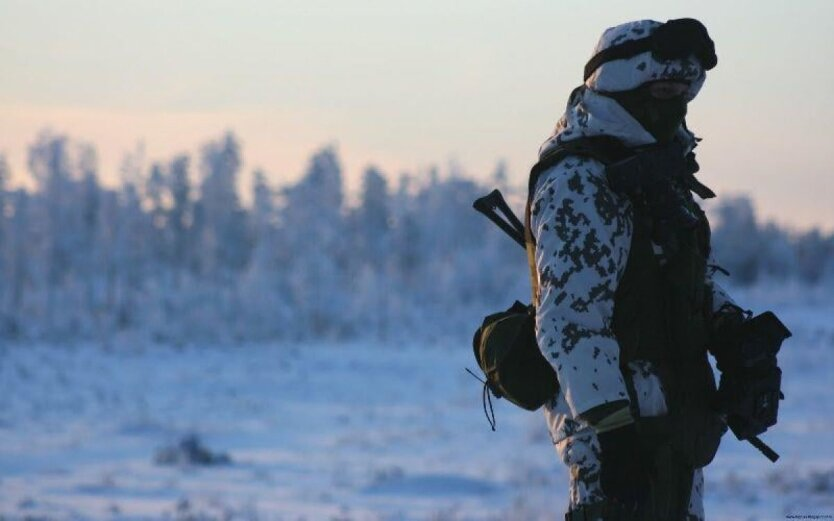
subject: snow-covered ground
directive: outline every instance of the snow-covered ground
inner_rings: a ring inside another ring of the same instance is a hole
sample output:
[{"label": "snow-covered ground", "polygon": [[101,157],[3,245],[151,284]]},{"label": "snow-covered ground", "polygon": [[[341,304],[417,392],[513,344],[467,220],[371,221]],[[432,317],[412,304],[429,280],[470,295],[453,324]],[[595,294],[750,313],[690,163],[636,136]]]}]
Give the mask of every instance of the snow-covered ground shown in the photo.
[{"label": "snow-covered ground", "polygon": [[[463,370],[474,365],[468,341],[432,345],[301,345],[191,346],[182,349],[141,345],[118,345],[109,352],[93,346],[0,346],[0,519],[159,519],[277,519],[289,521],[420,520],[560,520],[566,503],[567,473],[555,455],[540,413],[529,413],[496,401],[497,432],[491,432],[482,412],[480,385]],[[710,520],[769,520],[815,516],[834,519],[834,299],[819,293],[750,290],[737,299],[757,311],[773,308],[794,332],[780,356],[785,378],[780,424],[762,438],[783,456],[775,465],[728,434],[713,465],[707,469],[707,513]],[[218,466],[161,466],[154,463],[155,451],[195,432],[210,450],[227,453],[232,463]]]}]

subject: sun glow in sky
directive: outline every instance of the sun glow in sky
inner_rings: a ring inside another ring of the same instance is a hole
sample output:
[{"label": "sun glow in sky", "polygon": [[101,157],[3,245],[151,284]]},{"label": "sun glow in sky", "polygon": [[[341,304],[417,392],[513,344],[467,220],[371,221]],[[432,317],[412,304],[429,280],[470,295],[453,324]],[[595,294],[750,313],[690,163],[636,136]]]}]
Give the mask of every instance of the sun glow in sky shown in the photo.
[{"label": "sun glow in sky", "polygon": [[720,193],[750,193],[762,216],[797,226],[817,225],[834,230],[834,131],[834,70],[834,3],[826,0],[705,2],[654,0],[644,2],[525,0],[462,0],[226,1],[197,0],[161,1],[1,0],[0,5],[0,150],[9,158],[16,183],[25,183],[26,148],[44,126],[97,145],[104,182],[116,183],[121,156],[143,139],[150,160],[165,160],[232,129],[243,142],[245,185],[252,168],[263,167],[277,186],[298,178],[312,151],[336,141],[350,187],[355,187],[364,165],[374,163],[393,176],[405,171],[424,172],[429,165],[454,160],[473,176],[486,178],[500,158],[507,161],[512,182],[521,185],[540,145],[563,110],[569,92],[581,82],[582,68],[604,28],[632,19],[695,17],[704,22],[716,43],[719,64],[690,108],[689,126],[705,139],[699,149],[702,180]]}]

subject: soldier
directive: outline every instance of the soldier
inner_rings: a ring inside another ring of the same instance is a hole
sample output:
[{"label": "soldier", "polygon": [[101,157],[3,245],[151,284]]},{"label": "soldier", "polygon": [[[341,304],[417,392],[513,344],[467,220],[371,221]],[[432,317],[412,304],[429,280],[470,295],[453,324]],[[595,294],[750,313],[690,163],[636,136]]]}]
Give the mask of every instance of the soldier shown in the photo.
[{"label": "soldier", "polygon": [[[645,19],[606,29],[586,67],[584,84],[574,90],[552,136],[541,146],[539,162],[531,178],[530,221],[535,267],[536,339],[545,358],[555,369],[561,390],[545,407],[545,416],[557,452],[570,471],[569,520],[625,519],[704,520],[702,467],[710,462],[727,427],[724,416],[713,411],[710,402],[717,390],[706,352],[710,337],[724,325],[744,321],[744,312],[711,277],[716,267],[710,257],[708,221],[691,194],[707,197],[714,195],[692,176],[697,169],[692,151],[699,140],[685,125],[687,106],[703,86],[706,74],[718,61],[705,27],[691,18],[662,23]],[[642,159],[621,171],[620,183],[607,166],[628,157]]]}]

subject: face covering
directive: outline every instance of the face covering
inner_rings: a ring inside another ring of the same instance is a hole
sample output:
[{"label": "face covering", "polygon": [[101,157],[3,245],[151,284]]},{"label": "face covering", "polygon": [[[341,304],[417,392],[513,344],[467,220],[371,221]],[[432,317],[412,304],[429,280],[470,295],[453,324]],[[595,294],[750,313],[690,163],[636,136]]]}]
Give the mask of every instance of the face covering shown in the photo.
[{"label": "face covering", "polygon": [[687,102],[683,96],[678,96],[666,99],[660,99],[652,96],[647,88],[641,87],[634,90],[607,94],[618,102],[633,117],[660,143],[667,143],[673,138],[677,130],[684,121],[687,111]]}]

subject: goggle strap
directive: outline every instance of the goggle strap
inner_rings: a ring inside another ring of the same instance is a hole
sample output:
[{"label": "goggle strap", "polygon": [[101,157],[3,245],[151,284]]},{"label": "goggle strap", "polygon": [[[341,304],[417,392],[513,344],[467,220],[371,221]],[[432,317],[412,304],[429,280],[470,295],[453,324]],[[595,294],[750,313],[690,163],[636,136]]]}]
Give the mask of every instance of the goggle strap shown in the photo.
[{"label": "goggle strap", "polygon": [[652,36],[642,38],[625,42],[621,44],[610,47],[601,51],[592,57],[585,66],[583,82],[587,80],[596,69],[604,63],[611,61],[630,58],[634,56],[652,50]]}]

